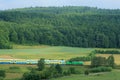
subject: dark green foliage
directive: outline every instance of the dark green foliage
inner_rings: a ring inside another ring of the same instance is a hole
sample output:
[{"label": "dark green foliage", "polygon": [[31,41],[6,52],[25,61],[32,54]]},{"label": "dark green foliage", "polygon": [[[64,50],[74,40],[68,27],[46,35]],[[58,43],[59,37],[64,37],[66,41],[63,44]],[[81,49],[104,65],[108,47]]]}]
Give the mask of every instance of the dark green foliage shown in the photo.
[{"label": "dark green foliage", "polygon": [[97,67],[102,66],[106,66],[114,68],[115,67],[115,63],[114,56],[112,55],[110,56],[106,59],[105,57],[94,57],[91,61],[91,67]]},{"label": "dark green foliage", "polygon": [[76,74],[76,71],[74,67],[70,67],[69,70],[70,73],[72,74]]},{"label": "dark green foliage", "polygon": [[11,49],[12,47],[9,42],[9,38],[7,34],[8,33],[3,30],[0,30],[0,49]]},{"label": "dark green foliage", "polygon": [[39,74],[30,72],[31,73],[24,73],[23,76],[22,80],[41,80],[41,76],[40,78]]},{"label": "dark green foliage", "polygon": [[62,74],[63,71],[61,66],[58,64],[55,66],[55,68],[59,74]]},{"label": "dark green foliage", "polygon": [[115,64],[114,56],[112,55],[108,57],[107,61],[107,65],[110,67],[114,68]]},{"label": "dark green foliage", "polygon": [[70,70],[66,70],[68,71],[64,71],[63,74],[65,76],[70,76],[71,73]]},{"label": "dark green foliage", "polygon": [[0,77],[1,77],[5,78],[6,76],[6,74],[4,70],[0,70]]},{"label": "dark green foliage", "polygon": [[107,61],[105,57],[94,57],[91,61],[91,67],[95,67],[104,66],[108,65],[107,64],[106,65]]},{"label": "dark green foliage", "polygon": [[58,77],[58,72],[55,67],[55,65],[51,65],[47,70],[47,74],[49,75],[49,78]]},{"label": "dark green foliage", "polygon": [[101,9],[86,7],[38,7],[34,8],[27,8],[4,11],[1,11],[0,14],[0,48],[11,48],[10,43],[9,45],[10,42],[20,44],[41,44],[63,46],[83,47],[99,47],[110,48],[114,47],[115,48],[119,48],[120,46],[120,26],[120,11],[119,9],[117,10]]},{"label": "dark green foliage", "polygon": [[102,54],[120,54],[120,51],[116,50],[95,50],[95,53]]},{"label": "dark green foliage", "polygon": [[41,78],[42,80],[46,79],[44,80],[51,78],[51,75],[49,71],[47,70],[43,71],[41,71],[40,70],[39,75]]},{"label": "dark green foliage", "polygon": [[90,61],[91,59],[91,57],[87,56],[89,57],[82,56],[84,57],[77,57],[69,59],[69,61]]},{"label": "dark green foliage", "polygon": [[[85,61],[91,61],[92,58],[95,57],[95,53],[97,52],[93,51],[87,56],[77,57],[69,59],[68,61],[72,62],[75,61],[82,61],[80,62]],[[83,64],[82,63],[82,65],[83,65]]]},{"label": "dark green foliage", "polygon": [[38,65],[38,70],[41,71],[45,68],[45,61],[44,60],[46,59],[42,58],[38,61],[37,67]]},{"label": "dark green foliage", "polygon": [[98,67],[90,69],[90,72],[94,73],[99,72],[108,72],[112,71],[112,68],[110,67],[106,67],[100,66],[102,67]]},{"label": "dark green foliage", "polygon": [[85,70],[84,74],[87,75],[89,75],[89,70]]}]

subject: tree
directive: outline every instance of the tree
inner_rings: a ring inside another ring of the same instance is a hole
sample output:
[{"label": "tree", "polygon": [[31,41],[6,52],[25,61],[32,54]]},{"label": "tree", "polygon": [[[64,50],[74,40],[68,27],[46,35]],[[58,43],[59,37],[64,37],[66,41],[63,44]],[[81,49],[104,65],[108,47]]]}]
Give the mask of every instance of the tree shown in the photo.
[{"label": "tree", "polygon": [[51,79],[52,78],[54,77],[55,78],[61,76],[61,74],[59,74],[57,69],[55,67],[57,66],[53,65],[52,65],[48,68],[47,72],[48,76],[49,74]]},{"label": "tree", "polygon": [[46,59],[42,58],[38,61],[37,67],[38,65],[38,70],[41,71],[45,68],[45,61],[44,60]]},{"label": "tree", "polygon": [[[120,46],[120,22],[120,15],[119,17],[120,10],[111,10],[101,9],[86,7],[58,7],[48,7],[46,8],[27,8],[18,10],[8,11],[1,11],[0,14],[0,36],[1,34],[4,38],[4,39],[0,37],[0,39],[4,41],[0,43],[0,47],[4,48],[9,46],[8,42],[23,44],[42,44],[60,46],[64,46],[83,47],[101,47],[110,48],[108,47],[115,48],[119,48]],[[85,14],[86,15],[81,15],[81,14]],[[107,14],[109,13],[110,15]]]},{"label": "tree", "polygon": [[106,47],[105,48],[109,47],[109,43],[108,39],[109,41],[108,37],[103,34],[99,33],[96,33],[96,47],[104,47],[102,48]]},{"label": "tree", "polygon": [[58,64],[55,66],[55,68],[59,74],[62,74],[63,71],[61,66]]},{"label": "tree", "polygon": [[0,49],[8,49],[12,48],[9,42],[8,36],[7,33],[6,33],[2,30],[0,30]]},{"label": "tree", "polygon": [[104,57],[94,57],[91,61],[91,66],[93,67],[106,66],[106,58]]},{"label": "tree", "polygon": [[10,41],[17,43],[18,42],[18,38],[17,33],[16,31],[11,31],[10,36],[9,34]]},{"label": "tree", "polygon": [[112,55],[108,57],[107,62],[107,66],[114,68],[115,63],[114,60],[114,56]]}]

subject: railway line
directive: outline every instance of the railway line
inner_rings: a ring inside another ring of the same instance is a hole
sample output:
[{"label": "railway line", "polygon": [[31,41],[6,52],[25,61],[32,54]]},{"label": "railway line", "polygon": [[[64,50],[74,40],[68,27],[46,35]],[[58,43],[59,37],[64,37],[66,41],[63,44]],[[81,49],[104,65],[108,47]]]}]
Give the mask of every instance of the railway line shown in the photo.
[{"label": "railway line", "polygon": [[[37,64],[38,62],[38,60],[36,59],[0,59],[0,64]],[[82,61],[72,61],[58,60],[45,60],[45,64],[61,64],[74,65],[83,65],[85,63]]]}]

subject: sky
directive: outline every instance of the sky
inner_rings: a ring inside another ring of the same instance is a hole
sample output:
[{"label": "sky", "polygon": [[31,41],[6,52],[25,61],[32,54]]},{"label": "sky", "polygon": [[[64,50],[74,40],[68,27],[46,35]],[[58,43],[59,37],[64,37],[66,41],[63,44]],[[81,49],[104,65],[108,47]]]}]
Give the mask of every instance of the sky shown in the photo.
[{"label": "sky", "polygon": [[17,8],[32,7],[40,6],[41,7],[57,6],[86,6],[95,7],[109,9],[120,9],[120,0],[0,0],[0,10],[12,9]]}]

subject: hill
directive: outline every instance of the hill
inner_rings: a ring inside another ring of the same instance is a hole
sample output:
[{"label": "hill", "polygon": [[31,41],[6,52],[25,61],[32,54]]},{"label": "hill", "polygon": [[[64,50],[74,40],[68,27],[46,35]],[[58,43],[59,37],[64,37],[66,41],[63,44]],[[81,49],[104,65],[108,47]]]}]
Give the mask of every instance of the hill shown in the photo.
[{"label": "hill", "polygon": [[95,47],[114,48],[119,48],[120,46],[120,20],[120,10],[118,9],[114,10],[106,9],[100,9],[92,7],[76,7],[70,6],[68,7],[41,7],[29,8],[17,9],[2,11],[0,11],[0,48],[12,48],[11,44],[9,43],[22,44],[42,44],[56,46],[65,46],[84,47]]}]

